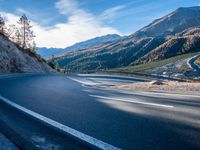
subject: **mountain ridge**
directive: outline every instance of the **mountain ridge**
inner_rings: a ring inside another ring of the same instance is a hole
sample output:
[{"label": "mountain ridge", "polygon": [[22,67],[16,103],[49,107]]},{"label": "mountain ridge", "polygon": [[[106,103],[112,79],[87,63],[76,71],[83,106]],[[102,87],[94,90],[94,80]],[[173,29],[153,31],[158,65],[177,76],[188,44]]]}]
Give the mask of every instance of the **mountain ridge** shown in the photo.
[{"label": "mountain ridge", "polygon": [[151,23],[135,33],[116,41],[105,44],[100,45],[94,48],[88,48],[84,50],[80,51],[75,51],[72,53],[68,52],[63,56],[55,58],[58,63],[61,67],[67,66],[70,70],[90,70],[107,69],[126,66],[133,65],[141,64],[159,60],[187,53],[199,51],[200,49],[198,42],[200,38],[200,6],[196,6],[198,7],[180,8],[165,16],[155,20]]},{"label": "mountain ridge", "polygon": [[[173,35],[191,27],[198,26],[200,25],[200,15],[199,17],[200,11],[200,6],[196,6],[192,7],[181,7],[170,13],[166,15],[165,16],[155,20],[153,22],[146,26],[141,29],[135,33],[130,36],[133,38],[137,38],[135,39],[141,38],[144,36],[154,36],[152,37],[158,36],[162,36]],[[189,21],[189,25],[188,23]]]},{"label": "mountain ridge", "polygon": [[81,42],[74,44],[71,46],[64,48],[44,48],[46,47],[38,48],[38,49],[37,53],[41,55],[42,57],[46,58],[53,55],[59,55],[57,56],[61,55],[60,56],[65,54],[65,52],[77,50],[89,48],[97,46],[101,44],[105,44],[104,43],[113,41],[118,40],[122,38],[123,37],[117,34],[108,34],[106,35],[97,37]]}]

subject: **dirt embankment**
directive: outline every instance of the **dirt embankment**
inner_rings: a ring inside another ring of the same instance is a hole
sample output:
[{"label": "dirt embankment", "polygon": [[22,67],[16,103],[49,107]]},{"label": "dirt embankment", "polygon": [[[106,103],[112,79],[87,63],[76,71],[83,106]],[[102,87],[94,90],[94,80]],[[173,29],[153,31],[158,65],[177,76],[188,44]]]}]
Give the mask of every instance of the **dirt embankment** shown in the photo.
[{"label": "dirt embankment", "polygon": [[195,62],[196,64],[200,66],[200,56]]},{"label": "dirt embankment", "polygon": [[38,73],[55,72],[53,69],[44,62],[39,60],[37,57],[28,53],[23,52],[23,51],[18,49],[14,43],[13,43],[5,37],[1,35],[0,36],[0,73],[13,73],[17,72],[32,73]]},{"label": "dirt embankment", "polygon": [[176,93],[187,94],[191,94],[200,95],[200,83],[196,83],[182,82],[176,82],[170,81],[168,82],[162,82],[158,83],[146,82],[135,83],[123,85],[117,86],[114,88],[124,89],[122,90],[139,91],[156,91],[170,93]]}]

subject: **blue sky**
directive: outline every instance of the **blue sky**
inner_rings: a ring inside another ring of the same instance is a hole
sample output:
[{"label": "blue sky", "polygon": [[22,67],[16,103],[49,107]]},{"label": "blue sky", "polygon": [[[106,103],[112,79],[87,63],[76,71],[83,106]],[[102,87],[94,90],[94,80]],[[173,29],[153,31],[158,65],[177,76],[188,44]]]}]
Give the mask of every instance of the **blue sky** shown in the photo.
[{"label": "blue sky", "polygon": [[36,41],[39,46],[52,47],[65,47],[81,41],[82,41],[98,36],[115,33],[125,35],[133,33],[154,20],[167,14],[173,11],[179,7],[184,7],[195,6],[200,5],[200,0],[131,0],[0,0],[0,11],[7,19],[9,23],[14,23],[17,17],[24,13],[30,18],[35,28],[33,28],[36,33]]}]

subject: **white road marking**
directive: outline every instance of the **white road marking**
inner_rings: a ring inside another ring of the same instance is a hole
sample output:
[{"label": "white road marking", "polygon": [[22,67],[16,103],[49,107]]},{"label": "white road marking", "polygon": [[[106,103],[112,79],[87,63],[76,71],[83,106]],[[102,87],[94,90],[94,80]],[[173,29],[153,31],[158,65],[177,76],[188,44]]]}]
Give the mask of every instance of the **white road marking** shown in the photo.
[{"label": "white road marking", "polygon": [[132,99],[123,99],[119,98],[107,97],[96,95],[89,95],[89,96],[97,98],[107,99],[112,100],[126,102],[140,104],[148,105],[160,107],[170,108],[174,108],[174,106],[170,105],[159,104],[157,103],[152,103],[146,102],[136,101]]},{"label": "white road marking", "polygon": [[62,131],[76,138],[81,141],[86,143],[97,148],[105,150],[120,150],[120,148],[118,148],[112,145],[106,143],[102,141],[85,134],[67,126],[60,123],[51,119],[41,115],[28,109],[21,106],[1,96],[0,95],[0,100],[1,100],[6,103],[15,108],[29,115],[54,127],[57,128]]},{"label": "white road marking", "polygon": [[67,78],[79,83],[81,83],[82,87],[84,85],[97,85],[99,83],[95,83],[90,81],[86,79],[85,78],[85,82],[84,79],[78,79],[70,77],[67,77]]},{"label": "white road marking", "polygon": [[187,62],[188,67],[189,65],[189,68],[193,69],[190,63],[190,60],[196,57],[197,55],[193,57],[188,59]]}]

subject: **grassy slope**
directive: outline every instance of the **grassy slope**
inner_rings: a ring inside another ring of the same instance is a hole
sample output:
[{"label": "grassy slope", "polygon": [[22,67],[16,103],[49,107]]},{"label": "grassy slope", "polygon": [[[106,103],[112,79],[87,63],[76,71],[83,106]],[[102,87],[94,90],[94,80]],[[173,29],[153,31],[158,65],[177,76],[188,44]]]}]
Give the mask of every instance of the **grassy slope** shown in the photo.
[{"label": "grassy slope", "polygon": [[196,55],[200,53],[198,52],[199,53],[195,53],[185,54],[177,56],[167,59],[160,61],[153,62],[145,64],[144,64],[133,66],[124,67],[120,68],[112,69],[112,71],[117,71],[121,72],[119,71],[134,72],[140,72],[146,70],[152,69],[154,68],[163,66],[167,64],[175,62],[179,60],[186,59]]}]

